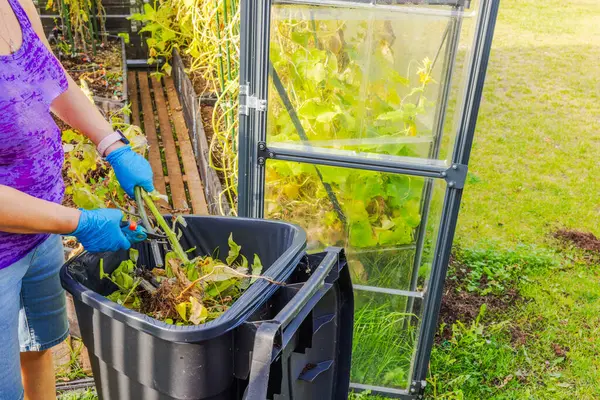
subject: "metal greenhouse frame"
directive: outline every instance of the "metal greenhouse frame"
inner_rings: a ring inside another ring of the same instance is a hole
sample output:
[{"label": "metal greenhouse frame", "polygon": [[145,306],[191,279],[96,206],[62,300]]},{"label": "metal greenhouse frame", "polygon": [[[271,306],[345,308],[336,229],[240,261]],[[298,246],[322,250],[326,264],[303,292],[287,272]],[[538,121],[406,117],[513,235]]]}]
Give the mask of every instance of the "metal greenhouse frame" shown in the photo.
[{"label": "metal greenhouse frame", "polygon": [[[468,10],[476,2],[468,0],[392,0],[383,2],[354,0],[241,0],[240,93],[239,162],[239,216],[262,218],[265,202],[265,164],[270,159],[317,165],[350,168],[427,178],[423,191],[421,209],[422,220],[415,236],[415,254],[409,291],[368,286],[354,286],[358,290],[401,295],[407,297],[409,313],[416,298],[423,300],[421,325],[412,364],[410,386],[405,389],[383,387],[354,383],[350,388],[403,399],[419,399],[423,396],[431,352],[436,331],[442,296],[468,165],[499,4],[499,0],[480,0],[470,53],[466,54],[468,71],[462,96],[459,100],[460,111],[455,133],[456,137],[449,162],[438,160],[461,33],[463,11]],[[306,146],[274,147],[267,142],[268,83],[270,75],[278,94],[290,115],[295,128],[305,145],[309,143],[282,85],[277,75],[270,67],[269,49],[270,45],[271,7],[279,4],[302,5],[316,7],[362,8],[377,9],[387,12],[405,12],[406,8],[397,6],[406,5],[415,10],[433,6],[447,6],[442,10],[434,10],[449,18],[435,62],[443,63],[443,79],[437,102],[433,131],[433,142],[430,146],[428,159],[379,156],[375,158],[341,152],[321,151],[315,147],[306,152]],[[417,280],[425,239],[425,229],[431,201],[433,181],[446,182],[445,190],[428,288],[417,292]],[[337,200],[326,185],[326,192],[335,206]]]}]

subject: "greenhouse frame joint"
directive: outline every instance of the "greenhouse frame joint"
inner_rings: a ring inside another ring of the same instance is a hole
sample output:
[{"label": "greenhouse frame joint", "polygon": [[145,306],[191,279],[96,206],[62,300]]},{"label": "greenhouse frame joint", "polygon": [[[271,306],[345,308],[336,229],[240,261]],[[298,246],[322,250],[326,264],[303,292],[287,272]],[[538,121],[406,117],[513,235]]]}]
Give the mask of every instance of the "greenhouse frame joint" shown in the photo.
[{"label": "greenhouse frame joint", "polygon": [[424,381],[412,381],[410,387],[409,391],[411,395],[415,395],[417,399],[422,399],[425,388],[427,384],[427,382],[423,380]]},{"label": "greenhouse frame joint", "polygon": [[441,177],[445,179],[446,182],[449,187],[459,189],[463,189],[466,181],[468,170],[468,166],[461,164],[457,164],[455,163],[449,168],[445,171],[441,173]]}]

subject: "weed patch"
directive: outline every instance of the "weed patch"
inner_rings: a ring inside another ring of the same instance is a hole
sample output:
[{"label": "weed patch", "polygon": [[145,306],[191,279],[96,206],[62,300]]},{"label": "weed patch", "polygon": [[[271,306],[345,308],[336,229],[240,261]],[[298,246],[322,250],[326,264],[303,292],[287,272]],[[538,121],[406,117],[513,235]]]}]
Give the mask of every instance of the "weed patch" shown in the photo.
[{"label": "weed patch", "polygon": [[98,396],[95,390],[91,389],[87,389],[89,390],[68,392],[64,393],[58,397],[58,400],[98,400]]},{"label": "weed patch", "polygon": [[[436,346],[432,354],[431,367],[435,374],[429,381],[429,392],[434,398],[479,399],[488,399],[493,397],[499,390],[512,385],[517,368],[516,353],[511,344],[506,322],[492,324],[485,326],[482,321],[486,308],[484,304],[479,314],[469,325],[459,322],[453,323],[451,338]],[[445,394],[441,398],[438,394]]]},{"label": "weed patch", "polygon": [[[456,249],[450,263],[449,272],[441,307],[439,320],[441,329],[436,342],[450,339],[452,335],[452,326],[459,321],[468,325],[476,319],[480,312],[481,307],[485,305],[490,315],[501,314],[514,305],[524,301],[518,290],[519,283],[525,279],[527,275],[533,271],[557,267],[556,258],[545,252],[523,246],[511,251],[504,251],[492,248],[475,250]],[[512,335],[514,343],[524,343],[527,335],[516,326]]]}]

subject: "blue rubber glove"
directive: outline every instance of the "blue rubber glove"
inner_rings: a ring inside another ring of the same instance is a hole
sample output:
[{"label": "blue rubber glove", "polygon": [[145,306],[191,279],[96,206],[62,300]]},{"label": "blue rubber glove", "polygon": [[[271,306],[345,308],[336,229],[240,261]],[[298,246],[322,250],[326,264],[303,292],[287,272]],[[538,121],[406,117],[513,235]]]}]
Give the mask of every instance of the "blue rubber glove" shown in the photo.
[{"label": "blue rubber glove", "polygon": [[112,151],[105,159],[110,163],[121,186],[130,197],[134,199],[134,186],[141,186],[146,192],[150,192],[154,191],[153,180],[153,173],[149,163],[146,159],[132,150],[130,146],[124,146]]},{"label": "blue rubber glove", "polygon": [[93,252],[116,251],[122,249],[127,250],[132,245],[121,229],[121,221],[123,217],[123,213],[119,210],[115,209],[105,209],[87,210],[81,209],[81,215],[76,230],[69,235],[75,236],[88,252]]}]

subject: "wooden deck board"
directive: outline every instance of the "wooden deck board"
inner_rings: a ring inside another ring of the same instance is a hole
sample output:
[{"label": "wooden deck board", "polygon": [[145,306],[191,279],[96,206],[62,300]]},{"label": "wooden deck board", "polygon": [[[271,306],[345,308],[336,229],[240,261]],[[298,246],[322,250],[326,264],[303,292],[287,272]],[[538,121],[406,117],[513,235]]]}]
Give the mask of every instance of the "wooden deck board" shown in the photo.
[{"label": "wooden deck board", "polygon": [[208,208],[201,179],[193,152],[188,130],[184,118],[181,105],[171,77],[166,77],[164,81],[166,88],[168,100],[170,107],[172,120],[174,125],[177,142],[180,149],[181,157],[185,172],[183,179],[187,184],[191,202],[192,209],[194,214],[208,214]]},{"label": "wooden deck board", "polygon": [[131,104],[131,110],[132,124],[140,127],[140,113],[138,96],[137,77],[136,73],[132,71],[128,71],[128,96],[130,100]]},{"label": "wooden deck board", "polygon": [[156,189],[162,194],[167,194],[163,171],[159,144],[157,136],[151,97],[148,80],[148,74],[145,72],[138,72],[141,103],[143,111],[144,131],[147,137],[149,147],[149,161],[154,173],[154,184]]},{"label": "wooden deck board", "polygon": [[171,193],[173,207],[177,209],[184,209],[189,207],[186,198],[185,188],[182,176],[181,168],[171,126],[166,102],[164,96],[162,84],[156,77],[152,77],[151,79],[154,90],[154,100],[155,100],[165,158]]}]

